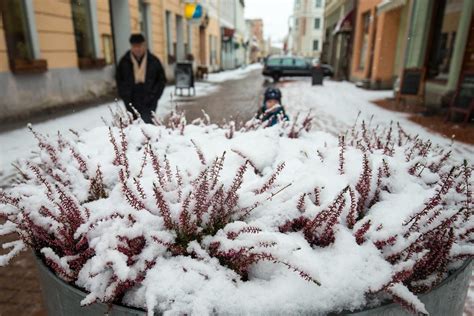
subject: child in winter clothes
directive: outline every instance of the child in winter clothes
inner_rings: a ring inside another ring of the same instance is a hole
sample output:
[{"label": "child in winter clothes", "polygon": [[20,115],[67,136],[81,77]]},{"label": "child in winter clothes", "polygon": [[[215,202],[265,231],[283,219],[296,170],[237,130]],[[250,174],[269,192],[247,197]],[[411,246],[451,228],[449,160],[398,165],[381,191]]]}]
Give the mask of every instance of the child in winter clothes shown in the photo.
[{"label": "child in winter clothes", "polygon": [[282,99],[281,91],[277,88],[273,88],[271,87],[266,89],[264,96],[264,100],[263,105],[258,112],[257,117],[264,122],[266,122],[267,127],[274,125],[280,121],[284,120],[288,121],[288,116],[287,116],[283,107],[281,104],[281,97]]}]

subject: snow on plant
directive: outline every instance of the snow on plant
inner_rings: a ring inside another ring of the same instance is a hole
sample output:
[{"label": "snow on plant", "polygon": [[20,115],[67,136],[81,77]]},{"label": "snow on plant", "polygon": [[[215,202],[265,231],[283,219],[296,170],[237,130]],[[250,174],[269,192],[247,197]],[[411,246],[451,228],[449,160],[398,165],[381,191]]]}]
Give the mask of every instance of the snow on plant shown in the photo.
[{"label": "snow on plant", "polygon": [[0,191],[1,215],[4,219],[0,234],[17,233],[21,239],[2,245],[10,251],[0,257],[0,264],[4,265],[26,246],[32,248],[58,276],[84,289],[88,294],[83,304],[96,302],[120,303],[147,309],[150,314],[167,310],[178,313],[295,312],[327,313],[347,309],[354,310],[388,297],[415,314],[428,314],[416,295],[430,290],[448,276],[450,271],[473,255],[472,184],[472,167],[466,160],[458,164],[450,152],[392,125],[386,129],[372,128],[365,122],[337,138],[325,133],[310,131],[312,116],[266,128],[254,120],[241,126],[231,122],[221,129],[204,118],[187,125],[184,112],[174,112],[166,124],[156,120],[156,125],[144,125],[128,116],[115,113],[108,126],[82,133],[72,132],[70,136],[58,135],[56,139],[31,131],[38,141],[39,155],[19,163],[19,183],[6,191]]}]

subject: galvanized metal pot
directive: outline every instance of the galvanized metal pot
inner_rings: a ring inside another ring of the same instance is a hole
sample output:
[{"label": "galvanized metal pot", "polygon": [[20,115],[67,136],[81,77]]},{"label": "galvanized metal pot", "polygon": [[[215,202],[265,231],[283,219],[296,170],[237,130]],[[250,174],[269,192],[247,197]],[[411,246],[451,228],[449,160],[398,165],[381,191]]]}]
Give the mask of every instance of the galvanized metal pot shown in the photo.
[{"label": "galvanized metal pot", "polygon": [[145,311],[118,305],[109,306],[102,303],[95,303],[91,305],[82,307],[80,303],[87,295],[79,289],[72,286],[55,275],[49,268],[45,266],[41,259],[36,256],[36,259],[44,302],[48,316],[98,316],[102,315],[117,316],[142,316],[147,315]]},{"label": "galvanized metal pot", "polygon": [[[96,303],[89,306],[81,307],[80,302],[87,294],[63,281],[47,268],[39,258],[36,259],[45,304],[49,316],[94,316],[98,315],[123,316],[130,316],[147,315],[144,311],[128,307],[117,305],[112,305],[110,309],[107,304]],[[470,260],[465,262],[461,268],[456,271],[433,290],[420,296],[430,315],[437,316],[463,316],[464,304],[472,273],[472,261]],[[376,316],[411,316],[397,304],[393,303],[389,303],[378,307],[354,312],[344,312],[330,315]]]},{"label": "galvanized metal pot", "polygon": [[[462,316],[466,297],[471,277],[473,267],[472,260],[468,260],[457,270],[431,291],[425,294],[419,295],[420,300],[424,303],[427,310],[431,316]],[[336,314],[339,315],[368,316],[412,316],[402,309],[398,304],[393,303],[389,303],[371,309],[367,309],[355,312],[351,312]]]}]

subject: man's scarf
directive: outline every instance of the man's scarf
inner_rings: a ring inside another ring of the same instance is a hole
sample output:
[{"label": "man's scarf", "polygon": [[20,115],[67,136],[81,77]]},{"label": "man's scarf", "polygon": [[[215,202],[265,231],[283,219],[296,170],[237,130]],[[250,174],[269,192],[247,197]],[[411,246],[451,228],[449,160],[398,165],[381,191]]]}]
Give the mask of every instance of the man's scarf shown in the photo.
[{"label": "man's scarf", "polygon": [[139,64],[135,57],[132,53],[130,53],[133,66],[134,80],[135,84],[141,83],[145,83],[146,72],[147,62],[147,53],[144,54],[141,64]]}]

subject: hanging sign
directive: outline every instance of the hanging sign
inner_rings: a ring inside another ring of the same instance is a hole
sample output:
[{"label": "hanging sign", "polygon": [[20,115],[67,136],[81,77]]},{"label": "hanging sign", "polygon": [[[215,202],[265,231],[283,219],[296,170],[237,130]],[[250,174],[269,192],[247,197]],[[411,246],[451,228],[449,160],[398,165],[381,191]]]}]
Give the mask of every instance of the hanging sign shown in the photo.
[{"label": "hanging sign", "polygon": [[200,19],[203,15],[203,9],[201,4],[191,3],[185,3],[185,18],[189,20],[196,20]]}]

